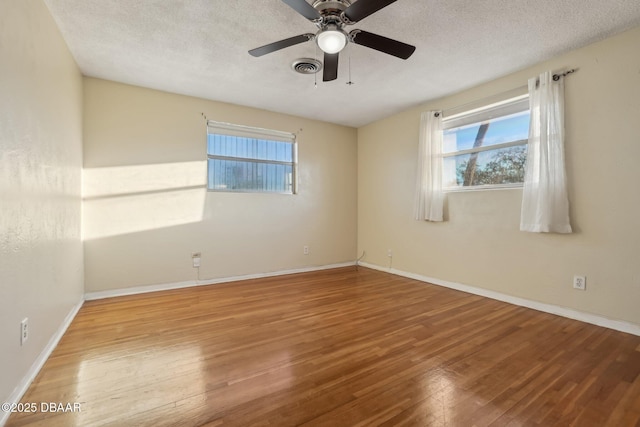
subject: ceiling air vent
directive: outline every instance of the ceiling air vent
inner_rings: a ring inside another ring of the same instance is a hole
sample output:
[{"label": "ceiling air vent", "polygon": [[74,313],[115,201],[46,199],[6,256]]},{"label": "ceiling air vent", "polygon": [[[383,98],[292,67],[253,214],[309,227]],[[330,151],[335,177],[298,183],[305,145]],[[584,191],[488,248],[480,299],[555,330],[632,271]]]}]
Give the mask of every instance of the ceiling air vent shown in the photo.
[{"label": "ceiling air vent", "polygon": [[297,72],[301,74],[314,74],[322,70],[322,64],[320,61],[310,58],[301,58],[295,60],[292,64],[292,69]]}]

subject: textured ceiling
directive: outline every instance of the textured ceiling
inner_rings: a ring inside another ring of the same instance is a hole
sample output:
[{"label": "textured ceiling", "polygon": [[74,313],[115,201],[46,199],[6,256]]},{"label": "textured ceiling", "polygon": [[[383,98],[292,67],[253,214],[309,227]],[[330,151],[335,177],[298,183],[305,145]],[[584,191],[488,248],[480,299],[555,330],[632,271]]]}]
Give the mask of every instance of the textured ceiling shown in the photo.
[{"label": "textured ceiling", "polygon": [[[314,76],[297,74],[291,68],[292,61],[301,57],[316,57],[316,46],[311,41],[258,58],[251,57],[246,51],[271,42],[316,30],[315,26],[279,0],[45,0],[84,75],[182,94],[254,107],[357,127],[413,106],[499,77],[630,28],[640,25],[640,0],[447,0],[399,0],[347,29],[359,28],[417,46],[415,54],[406,61],[351,43],[341,54],[338,80],[325,83],[318,74],[318,85],[314,88]],[[352,85],[347,85],[350,55]]]}]

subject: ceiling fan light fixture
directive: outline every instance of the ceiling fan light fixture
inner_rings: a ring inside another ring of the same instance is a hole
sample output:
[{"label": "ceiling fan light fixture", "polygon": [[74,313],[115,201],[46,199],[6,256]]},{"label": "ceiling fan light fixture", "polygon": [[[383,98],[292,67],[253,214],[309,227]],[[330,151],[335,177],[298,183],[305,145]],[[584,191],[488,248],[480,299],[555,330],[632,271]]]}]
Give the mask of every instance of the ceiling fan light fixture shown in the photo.
[{"label": "ceiling fan light fixture", "polygon": [[317,35],[316,38],[317,46],[324,52],[330,54],[334,54],[340,52],[345,46],[347,42],[347,35],[342,31],[336,28],[331,28],[320,31]]}]

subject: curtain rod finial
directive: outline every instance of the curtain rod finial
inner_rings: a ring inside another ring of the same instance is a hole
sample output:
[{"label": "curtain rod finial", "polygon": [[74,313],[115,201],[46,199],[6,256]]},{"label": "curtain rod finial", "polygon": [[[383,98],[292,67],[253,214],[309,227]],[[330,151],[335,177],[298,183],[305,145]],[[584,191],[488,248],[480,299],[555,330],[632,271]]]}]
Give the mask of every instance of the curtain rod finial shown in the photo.
[{"label": "curtain rod finial", "polygon": [[572,68],[574,69],[570,69],[562,73],[557,74],[553,74],[552,78],[554,82],[555,81],[558,81],[559,79],[568,75],[576,72],[577,70],[577,68]]}]

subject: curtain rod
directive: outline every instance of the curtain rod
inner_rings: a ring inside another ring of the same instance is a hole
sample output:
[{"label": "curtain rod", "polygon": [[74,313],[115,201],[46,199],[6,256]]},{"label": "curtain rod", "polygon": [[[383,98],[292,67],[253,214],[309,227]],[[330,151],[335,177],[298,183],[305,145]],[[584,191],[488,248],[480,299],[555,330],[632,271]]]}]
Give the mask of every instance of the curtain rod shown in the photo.
[{"label": "curtain rod", "polygon": [[[520,90],[526,89],[529,85],[523,85],[491,96],[476,100],[444,110],[434,113],[434,117],[438,117],[442,114],[445,114],[450,111],[455,110],[461,109],[471,105],[477,104],[485,100],[492,98],[498,98],[503,95]],[[552,76],[553,81],[557,81],[566,76],[570,74],[574,73],[579,69],[573,68],[561,73],[554,73]]]}]

